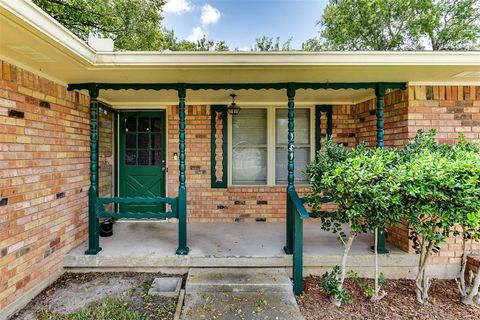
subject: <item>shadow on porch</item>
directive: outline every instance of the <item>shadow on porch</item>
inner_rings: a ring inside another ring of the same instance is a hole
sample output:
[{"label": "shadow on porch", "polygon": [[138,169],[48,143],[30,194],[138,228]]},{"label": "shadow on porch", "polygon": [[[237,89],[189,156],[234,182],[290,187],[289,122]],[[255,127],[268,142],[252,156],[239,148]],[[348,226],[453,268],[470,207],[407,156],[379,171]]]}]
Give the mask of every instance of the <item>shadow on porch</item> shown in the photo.
[{"label": "shadow on porch", "polygon": [[[183,256],[174,255],[178,242],[177,224],[169,222],[120,221],[114,224],[114,235],[107,238],[100,238],[101,251],[96,255],[84,255],[88,243],[84,243],[70,252],[65,259],[65,267],[73,271],[84,271],[91,269],[102,271],[129,270],[138,271],[159,270],[167,272],[182,272],[191,267],[292,267],[292,256],[284,253],[282,248],[285,241],[285,224],[275,223],[189,223],[188,228],[188,242],[190,249],[189,255]],[[342,250],[334,235],[321,230],[318,223],[306,223],[304,231],[304,275],[314,274],[319,275],[340,263]],[[417,256],[408,254],[390,246],[390,254],[380,255],[380,266],[387,277],[398,278],[412,278],[417,262]],[[373,243],[373,236],[368,234],[358,236],[351,250],[348,265],[361,275],[368,276],[373,275],[374,256],[370,248]]]}]

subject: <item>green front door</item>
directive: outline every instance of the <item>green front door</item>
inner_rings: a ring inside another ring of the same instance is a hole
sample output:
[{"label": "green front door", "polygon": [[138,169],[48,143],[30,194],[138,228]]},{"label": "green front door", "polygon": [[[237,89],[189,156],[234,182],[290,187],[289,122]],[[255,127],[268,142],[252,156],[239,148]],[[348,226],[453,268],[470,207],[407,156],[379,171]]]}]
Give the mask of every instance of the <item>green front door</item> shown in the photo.
[{"label": "green front door", "polygon": [[[165,111],[126,112],[120,114],[119,155],[119,175],[120,197],[165,197],[165,172],[166,168],[165,157],[166,134],[165,125]],[[164,205],[148,204],[122,204],[119,211],[142,212],[158,212],[164,210]]]}]

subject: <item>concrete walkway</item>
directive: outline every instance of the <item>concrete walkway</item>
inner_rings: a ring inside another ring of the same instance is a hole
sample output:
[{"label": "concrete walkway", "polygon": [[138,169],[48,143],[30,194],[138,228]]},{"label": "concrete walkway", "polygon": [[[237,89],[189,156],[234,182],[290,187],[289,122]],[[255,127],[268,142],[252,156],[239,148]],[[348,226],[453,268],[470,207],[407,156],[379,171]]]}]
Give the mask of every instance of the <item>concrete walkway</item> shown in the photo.
[{"label": "concrete walkway", "polygon": [[253,319],[281,319],[290,320],[303,319],[293,294],[290,280],[285,269],[265,268],[260,269],[256,268],[193,268],[189,272],[186,284],[186,296],[181,319],[186,320],[211,319],[240,319],[244,320]]}]

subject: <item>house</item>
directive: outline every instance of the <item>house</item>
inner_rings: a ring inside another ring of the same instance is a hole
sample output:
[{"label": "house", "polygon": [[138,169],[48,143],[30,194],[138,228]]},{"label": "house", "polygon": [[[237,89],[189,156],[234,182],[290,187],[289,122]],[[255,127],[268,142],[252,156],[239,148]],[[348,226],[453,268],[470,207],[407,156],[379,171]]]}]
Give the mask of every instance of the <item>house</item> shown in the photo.
[{"label": "house", "polygon": [[[291,265],[294,244],[301,245],[301,230],[293,228],[304,209],[297,195],[308,191],[308,183],[303,174],[304,167],[312,160],[327,136],[349,147],[366,140],[371,146],[388,147],[401,146],[420,129],[437,129],[440,142],[455,143],[461,131],[469,139],[480,140],[480,52],[279,52],[269,53],[245,52],[111,52],[94,50],[30,2],[0,2],[0,311],[9,314],[51,282],[62,272],[68,252],[86,242],[86,251],[68,261],[82,261],[84,267],[113,263],[97,260],[103,258],[99,238],[99,218],[172,219],[177,240],[168,258],[172,266],[190,267],[194,257],[189,260],[189,250],[202,245],[214,236],[228,241],[231,236],[217,225],[221,222],[262,227],[257,234],[243,237],[269,236],[268,226],[282,224],[278,249],[285,245],[286,253],[277,260]],[[452,237],[437,256],[432,257],[436,277],[452,277],[456,273],[461,249]],[[390,228],[387,238],[390,247],[404,251],[406,257],[413,256],[408,237],[408,226],[402,225]],[[201,238],[187,237],[187,227],[201,224],[209,231]],[[297,257],[301,280],[302,261],[314,272],[301,255]],[[135,241],[128,241],[120,246],[133,247]],[[232,95],[239,110],[232,107]],[[220,263],[230,263],[227,256]]]}]

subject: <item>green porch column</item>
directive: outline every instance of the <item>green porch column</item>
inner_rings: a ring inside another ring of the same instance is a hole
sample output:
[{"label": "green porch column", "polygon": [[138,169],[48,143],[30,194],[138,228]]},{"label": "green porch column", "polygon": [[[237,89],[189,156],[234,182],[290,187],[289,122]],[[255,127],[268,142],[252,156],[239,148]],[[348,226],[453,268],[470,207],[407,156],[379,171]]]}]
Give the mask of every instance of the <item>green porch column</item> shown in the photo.
[{"label": "green porch column", "polygon": [[90,99],[90,176],[90,185],[88,193],[88,248],[85,253],[88,255],[94,255],[101,251],[99,244],[99,222],[96,205],[97,205],[98,189],[98,104],[97,100],[99,93],[98,84],[89,84],[88,88]]},{"label": "green porch column", "polygon": [[294,105],[295,107],[294,100],[296,91],[294,85],[289,83],[287,86],[288,108],[288,181],[287,187],[286,220],[286,244],[284,250],[286,254],[293,254],[294,222],[295,224],[294,215],[295,213],[290,200],[289,199],[289,191],[295,189],[294,184]]},{"label": "green porch column", "polygon": [[189,251],[187,244],[187,215],[186,192],[186,178],[185,147],[185,107],[186,89],[184,85],[179,85],[178,89],[179,105],[179,178],[178,201],[178,219],[179,227],[178,225],[179,246],[175,253],[179,255],[187,255]]},{"label": "green porch column", "polygon": [[[376,148],[384,148],[384,98],[386,87],[382,83],[378,83],[375,90],[377,105],[376,115],[377,117],[377,141]],[[378,230],[378,236],[377,247],[378,253],[385,254],[389,252],[385,245],[386,240],[385,237],[385,230]]]}]

